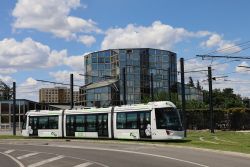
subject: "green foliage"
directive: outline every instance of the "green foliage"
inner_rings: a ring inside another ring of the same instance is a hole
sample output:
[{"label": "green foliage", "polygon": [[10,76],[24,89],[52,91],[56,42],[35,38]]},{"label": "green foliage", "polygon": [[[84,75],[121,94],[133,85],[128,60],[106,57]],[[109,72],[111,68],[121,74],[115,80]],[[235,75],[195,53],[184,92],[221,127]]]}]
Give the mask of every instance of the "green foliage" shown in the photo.
[{"label": "green foliage", "polygon": [[195,100],[189,100],[191,101],[186,101],[186,108],[189,109],[199,109],[208,108],[208,105],[203,102]]},{"label": "green foliage", "polygon": [[[230,108],[241,107],[245,107],[245,103],[244,105],[243,100],[240,95],[235,95],[232,88],[226,88],[221,91],[220,89],[214,89],[213,92],[213,104],[214,108]],[[208,91],[204,91],[204,102],[207,104],[209,104],[209,95]]]},{"label": "green foliage", "polygon": [[198,79],[196,83],[196,87],[198,90],[202,90],[202,88]]},{"label": "green foliage", "polygon": [[[169,93],[165,92],[158,92],[160,93],[155,93],[154,96],[154,101],[170,101],[174,103],[177,107],[178,108],[182,107],[181,106],[181,102],[178,99],[178,94],[176,93],[171,93],[171,96]],[[142,103],[147,103],[151,101],[151,96],[147,95],[144,95],[142,98]]]},{"label": "green foliage", "polygon": [[11,88],[6,84],[2,81],[0,79],[0,100],[7,100],[11,99],[12,95]]},{"label": "green foliage", "polygon": [[147,103],[151,101],[151,97],[147,95],[143,95],[142,97],[142,101],[141,99],[142,103]]},{"label": "green foliage", "polygon": [[165,92],[158,92],[160,93],[156,93],[154,97],[155,101],[165,101],[169,100],[169,95]]},{"label": "green foliage", "polygon": [[189,83],[187,85],[191,87],[195,87],[192,77],[189,77]]}]

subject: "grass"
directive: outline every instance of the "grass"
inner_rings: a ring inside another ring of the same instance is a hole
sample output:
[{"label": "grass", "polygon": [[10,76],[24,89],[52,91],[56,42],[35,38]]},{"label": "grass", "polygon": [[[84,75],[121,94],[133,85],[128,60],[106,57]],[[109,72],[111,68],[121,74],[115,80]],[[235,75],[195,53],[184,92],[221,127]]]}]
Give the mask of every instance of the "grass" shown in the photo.
[{"label": "grass", "polygon": [[25,139],[25,137],[21,136],[5,135],[0,135],[0,139]]},{"label": "grass", "polygon": [[[195,147],[202,148],[218,150],[238,152],[250,154],[250,133],[241,132],[227,131],[217,131],[213,134],[212,134],[208,131],[188,131],[187,136],[188,136],[185,140],[181,140],[175,141],[177,140],[169,141],[139,141],[117,140],[109,140],[106,142],[114,142],[125,143],[123,142],[129,143],[127,142],[136,143],[143,143],[148,144],[146,143],[161,144],[167,145],[184,146]],[[4,135],[0,135],[0,139],[31,139],[24,137],[20,136]],[[105,141],[107,140],[92,139],[88,139],[87,140],[95,141],[96,142],[101,141]],[[37,138],[40,139],[42,138]]]},{"label": "grass", "polygon": [[[246,153],[250,154],[250,133],[239,132],[225,131],[217,131],[213,134],[212,134],[208,131],[189,131],[187,134],[188,137],[182,142],[173,142],[167,143],[172,145],[187,146],[202,148],[213,149],[217,150],[230,151],[245,153]],[[203,141],[200,140],[205,140]]]}]

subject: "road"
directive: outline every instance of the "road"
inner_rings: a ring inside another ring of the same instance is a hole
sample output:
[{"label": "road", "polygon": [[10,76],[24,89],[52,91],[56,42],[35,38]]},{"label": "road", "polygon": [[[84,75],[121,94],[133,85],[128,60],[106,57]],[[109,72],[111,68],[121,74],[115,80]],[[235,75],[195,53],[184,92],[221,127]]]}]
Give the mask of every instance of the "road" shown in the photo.
[{"label": "road", "polygon": [[250,156],[241,156],[237,154],[229,154],[189,148],[184,148],[152,144],[148,144],[113,141],[81,140],[73,140],[69,141],[63,140],[46,140],[35,139],[31,140],[0,140],[0,166],[7,167],[61,167],[95,167],[99,166],[110,167],[157,167],[167,166],[172,167],[235,167],[237,166],[246,167],[250,166]]}]

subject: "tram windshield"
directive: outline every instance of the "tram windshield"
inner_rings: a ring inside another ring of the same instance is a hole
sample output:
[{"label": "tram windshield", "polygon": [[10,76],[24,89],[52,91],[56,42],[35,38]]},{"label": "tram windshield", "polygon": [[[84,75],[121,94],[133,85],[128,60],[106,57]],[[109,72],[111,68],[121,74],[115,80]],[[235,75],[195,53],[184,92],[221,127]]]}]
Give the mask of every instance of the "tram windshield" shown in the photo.
[{"label": "tram windshield", "polygon": [[157,108],[155,109],[156,119],[157,129],[161,129],[176,130],[182,130],[182,127],[180,117],[178,111],[174,108]]}]

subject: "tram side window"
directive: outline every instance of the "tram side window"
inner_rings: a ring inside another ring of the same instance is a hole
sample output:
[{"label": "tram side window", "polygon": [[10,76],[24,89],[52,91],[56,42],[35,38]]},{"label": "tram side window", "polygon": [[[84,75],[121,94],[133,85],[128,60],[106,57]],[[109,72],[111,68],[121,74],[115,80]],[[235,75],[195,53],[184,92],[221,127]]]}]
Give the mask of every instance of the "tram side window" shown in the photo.
[{"label": "tram side window", "polygon": [[117,129],[125,129],[126,127],[126,114],[124,113],[117,113]]},{"label": "tram side window", "polygon": [[85,132],[85,116],[83,115],[77,115],[76,118],[76,131],[79,132]]},{"label": "tram side window", "polygon": [[58,116],[50,116],[48,117],[49,119],[49,129],[58,129]]},{"label": "tram side window", "polygon": [[86,121],[87,125],[87,131],[90,132],[95,132],[96,130],[96,115],[87,115]]},{"label": "tram side window", "polygon": [[39,118],[38,125],[38,129],[48,129],[49,125],[48,127],[48,117],[44,116],[45,117],[37,117]]},{"label": "tram side window", "polygon": [[58,129],[58,116],[42,116],[37,118],[39,119],[38,123],[38,129]]},{"label": "tram side window", "polygon": [[137,125],[137,113],[127,113],[127,117],[126,126],[127,129],[137,129],[138,128]]},{"label": "tram side window", "polygon": [[117,129],[137,129],[138,127],[138,123],[137,112],[132,112],[134,113],[117,113]]}]

